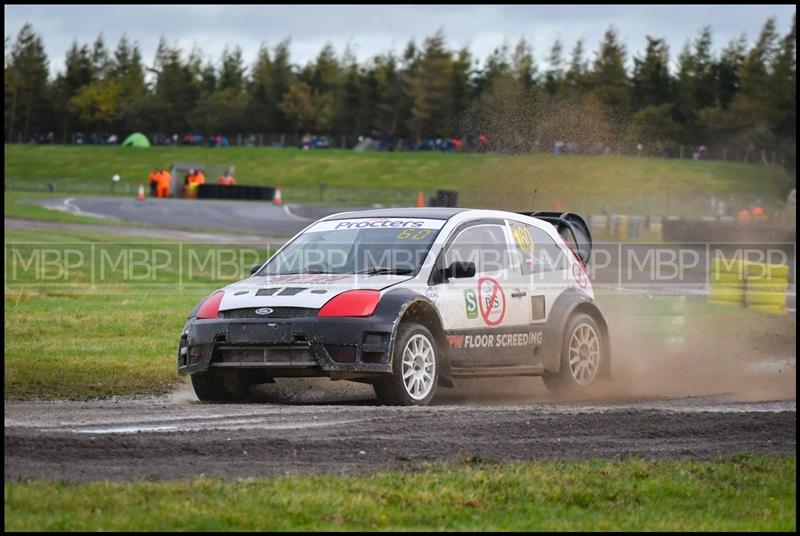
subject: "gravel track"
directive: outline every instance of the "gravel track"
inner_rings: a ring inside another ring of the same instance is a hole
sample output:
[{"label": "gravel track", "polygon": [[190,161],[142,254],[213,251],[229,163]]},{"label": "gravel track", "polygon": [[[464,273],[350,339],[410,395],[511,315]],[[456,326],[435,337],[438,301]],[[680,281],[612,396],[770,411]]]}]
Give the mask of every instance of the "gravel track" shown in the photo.
[{"label": "gravel track", "polygon": [[[263,394],[258,403],[227,405],[198,404],[185,390],[171,397],[80,402],[5,402],[5,479],[45,478],[71,481],[192,478],[202,474],[227,478],[235,478],[304,473],[361,474],[390,469],[415,470],[432,463],[456,464],[471,461],[618,459],[634,456],[655,459],[707,459],[749,452],[785,456],[796,452],[796,401],[747,402],[731,400],[730,395],[605,401],[559,402],[544,400],[520,404],[519,398],[495,399],[472,405],[457,393],[440,397],[440,404],[424,408],[376,407],[368,388],[344,382],[322,396],[323,383],[305,381],[316,394],[312,404],[299,405],[280,394]],[[282,403],[274,403],[275,396],[283,397]]]}]

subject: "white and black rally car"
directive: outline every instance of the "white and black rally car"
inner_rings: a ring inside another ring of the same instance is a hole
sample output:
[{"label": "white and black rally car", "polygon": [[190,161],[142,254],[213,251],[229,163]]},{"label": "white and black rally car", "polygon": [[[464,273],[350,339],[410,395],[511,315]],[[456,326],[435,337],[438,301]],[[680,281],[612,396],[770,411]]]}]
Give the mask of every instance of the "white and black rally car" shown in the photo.
[{"label": "white and black rally car", "polygon": [[313,223],[280,248],[265,264],[254,266],[250,277],[214,292],[193,309],[181,335],[178,357],[178,373],[191,375],[194,390],[202,402],[238,401],[248,396],[251,386],[278,378],[319,376],[371,383],[381,403],[396,405],[428,405],[439,386],[453,386],[458,378],[513,376],[542,376],[547,386],[558,393],[586,389],[610,374],[609,327],[595,302],[585,268],[591,249],[591,238],[584,220],[571,213],[526,213],[448,208],[376,209],[336,214]]}]

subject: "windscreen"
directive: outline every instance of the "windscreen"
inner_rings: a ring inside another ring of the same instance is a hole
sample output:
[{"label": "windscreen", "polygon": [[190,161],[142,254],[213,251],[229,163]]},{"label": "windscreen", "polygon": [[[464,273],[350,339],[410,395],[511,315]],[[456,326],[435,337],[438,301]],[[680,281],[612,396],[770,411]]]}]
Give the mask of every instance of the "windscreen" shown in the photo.
[{"label": "windscreen", "polygon": [[416,275],[433,242],[444,224],[444,220],[396,218],[359,218],[344,220],[323,221],[314,225],[286,246],[255,275],[262,276],[301,274],[346,274],[350,273]]}]

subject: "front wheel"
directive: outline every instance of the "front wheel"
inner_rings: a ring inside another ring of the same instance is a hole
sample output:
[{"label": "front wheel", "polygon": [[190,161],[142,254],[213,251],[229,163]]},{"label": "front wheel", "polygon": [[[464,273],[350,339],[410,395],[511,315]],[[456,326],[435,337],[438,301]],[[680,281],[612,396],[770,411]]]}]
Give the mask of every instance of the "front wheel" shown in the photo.
[{"label": "front wheel", "polygon": [[230,371],[234,373],[224,374],[219,371],[210,371],[203,373],[198,373],[191,375],[192,386],[200,402],[214,403],[237,402],[245,400],[249,395],[252,382],[246,380],[239,371]]},{"label": "front wheel", "polygon": [[579,394],[586,392],[597,383],[599,372],[608,357],[605,353],[605,346],[601,331],[592,317],[584,313],[579,313],[571,317],[566,329],[561,354],[560,369],[558,373],[543,376],[544,382],[548,389],[559,395]]},{"label": "front wheel", "polygon": [[387,405],[422,406],[429,404],[434,395],[438,381],[439,373],[438,351],[434,337],[426,327],[411,321],[400,325],[392,357],[392,376],[374,382],[374,389],[380,403]]}]

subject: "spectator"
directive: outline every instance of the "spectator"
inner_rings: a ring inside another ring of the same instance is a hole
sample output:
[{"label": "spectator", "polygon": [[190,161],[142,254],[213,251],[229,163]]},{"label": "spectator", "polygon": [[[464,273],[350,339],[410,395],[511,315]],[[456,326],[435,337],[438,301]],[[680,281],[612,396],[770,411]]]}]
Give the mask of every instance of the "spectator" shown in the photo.
[{"label": "spectator", "polygon": [[184,198],[191,198],[193,193],[193,189],[195,182],[195,171],[193,168],[189,170],[189,172],[184,179]]},{"label": "spectator", "polygon": [[222,185],[236,185],[236,181],[229,170],[227,170],[217,179],[217,184]]},{"label": "spectator", "polygon": [[150,173],[149,176],[150,193],[151,197],[157,197],[157,186],[159,179],[160,173],[157,167],[154,167]]},{"label": "spectator", "polygon": [[156,193],[158,198],[166,198],[170,196],[171,182],[171,175],[168,170],[163,169],[158,173],[157,186],[157,191]]}]

